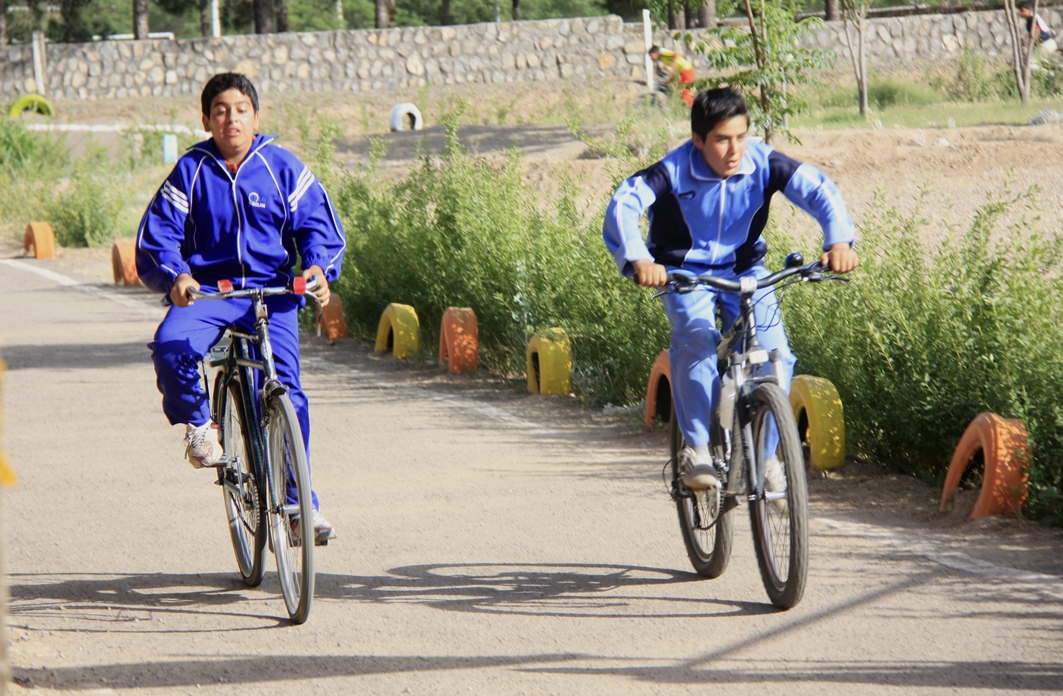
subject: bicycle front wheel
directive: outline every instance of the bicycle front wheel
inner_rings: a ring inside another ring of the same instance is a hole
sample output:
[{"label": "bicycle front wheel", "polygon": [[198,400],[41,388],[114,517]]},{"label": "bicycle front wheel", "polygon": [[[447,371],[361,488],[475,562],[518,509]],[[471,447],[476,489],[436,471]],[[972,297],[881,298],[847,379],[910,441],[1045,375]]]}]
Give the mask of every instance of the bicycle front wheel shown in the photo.
[{"label": "bicycle front wheel", "polygon": [[255,460],[258,451],[255,445],[256,440],[249,429],[258,427],[252,416],[245,424],[245,391],[241,379],[235,376],[227,383],[224,369],[218,376],[215,383],[215,418],[220,430],[220,438],[228,464],[218,468],[219,483],[222,487],[230,535],[240,574],[245,584],[254,587],[260,584],[264,573],[264,562],[267,531],[264,521],[265,498],[263,486],[258,481]]},{"label": "bicycle front wheel", "polygon": [[[729,513],[732,507],[729,499],[714,500],[715,496],[713,491],[689,491],[680,485],[683,494],[675,497],[683,540],[690,560],[697,574],[707,578],[716,578],[723,574],[728,564],[733,538],[733,515]],[[671,448],[673,481],[678,481],[679,473],[678,454],[686,444],[673,411],[671,422]],[[721,506],[713,525],[713,505]]]},{"label": "bicycle front wheel", "polygon": [[277,505],[271,509],[270,522],[271,540],[276,558],[281,589],[288,612],[293,623],[300,624],[306,621],[310,611],[315,584],[314,555],[313,509],[309,471],[301,429],[291,402],[286,393],[270,398],[269,409],[268,442],[271,494],[271,500]]},{"label": "bicycle front wheel", "polygon": [[808,565],[808,502],[803,453],[789,400],[780,387],[774,384],[765,383],[756,387],[751,396],[751,429],[756,469],[755,499],[750,508],[755,547],[763,583],[772,605],[788,610],[800,601],[805,588]]}]

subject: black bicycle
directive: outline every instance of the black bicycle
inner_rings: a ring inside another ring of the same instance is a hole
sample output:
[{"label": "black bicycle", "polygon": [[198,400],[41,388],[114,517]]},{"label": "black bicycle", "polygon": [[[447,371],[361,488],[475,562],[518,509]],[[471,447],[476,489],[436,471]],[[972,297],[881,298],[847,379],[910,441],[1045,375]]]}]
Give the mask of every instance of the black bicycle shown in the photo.
[{"label": "black bicycle", "polygon": [[673,411],[671,422],[671,495],[676,503],[684,542],[696,573],[709,578],[719,577],[727,568],[733,540],[733,509],[746,500],[749,504],[755,548],[764,585],[772,604],[785,610],[798,604],[804,592],[808,563],[808,496],[802,445],[790,404],[777,376],[782,374],[781,357],[777,349],[769,353],[760,346],[754,314],[753,294],[759,289],[775,285],[790,277],[794,283],[846,279],[824,273],[826,269],[819,261],[805,265],[801,253],[788,255],[784,269],[759,280],[747,276],[737,280],[669,272],[666,287],[655,295],[692,292],[703,286],[740,294],[740,315],[716,349],[722,385],[719,409],[710,432],[710,453],[722,477],[715,489],[691,490],[680,479],[679,453],[686,444]]},{"label": "black bicycle", "polygon": [[252,298],[256,319],[253,335],[229,328],[224,339],[203,359],[206,366],[218,368],[211,403],[214,422],[219,426],[224,455],[218,464],[218,485],[222,487],[230,535],[242,579],[249,586],[258,586],[263,579],[265,548],[268,543],[276,559],[281,590],[292,623],[303,624],[309,615],[315,587],[313,509],[309,470],[301,427],[285,386],[279,383],[270,342],[266,296],[288,294],[306,294],[316,283],[307,284],[304,278],[296,278],[291,287],[233,290],[231,282],[219,281],[217,293],[191,292],[195,300]]}]

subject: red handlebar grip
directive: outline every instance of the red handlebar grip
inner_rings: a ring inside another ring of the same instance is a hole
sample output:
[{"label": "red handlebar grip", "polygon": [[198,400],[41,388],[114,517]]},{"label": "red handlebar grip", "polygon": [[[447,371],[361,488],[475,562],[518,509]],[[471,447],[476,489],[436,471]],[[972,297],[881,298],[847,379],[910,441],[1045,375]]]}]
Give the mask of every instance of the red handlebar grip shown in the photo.
[{"label": "red handlebar grip", "polygon": [[227,280],[220,280],[217,287],[219,292],[225,294],[233,292],[233,285],[231,281]]},{"label": "red handlebar grip", "polygon": [[305,294],[306,288],[306,279],[302,277],[297,277],[293,279],[293,290],[296,295],[301,295]]}]

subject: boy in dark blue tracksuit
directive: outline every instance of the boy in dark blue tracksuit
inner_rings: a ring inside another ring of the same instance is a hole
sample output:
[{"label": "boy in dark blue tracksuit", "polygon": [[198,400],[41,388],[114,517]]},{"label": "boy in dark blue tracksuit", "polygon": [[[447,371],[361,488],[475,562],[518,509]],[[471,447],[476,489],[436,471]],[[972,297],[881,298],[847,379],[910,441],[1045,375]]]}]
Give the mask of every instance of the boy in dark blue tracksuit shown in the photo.
[{"label": "boy in dark blue tracksuit", "polygon": [[[139,276],[148,288],[168,294],[172,305],[150,345],[165,413],[171,424],[186,423],[186,455],[195,468],[215,465],[222,454],[215,429],[211,428],[209,403],[198,372],[199,362],[230,325],[250,333],[256,320],[250,298],[193,303],[188,290],[216,291],[219,280],[230,280],[235,289],[286,286],[293,280],[293,264],[300,258],[305,278],[318,277],[319,287],[314,294],[326,304],[330,295],[328,284],[338,277],[345,246],[345,235],[328,195],[309,169],[289,152],[274,144],[272,136],[258,135],[259,107],[256,89],[246,77],[232,72],[213,76],[202,93],[203,124],[213,137],[194,146],[182,157],[150,203],[138,231],[136,259]],[[291,294],[269,297],[270,337],[279,378],[286,387],[297,413],[309,457],[310,420],[306,396],[301,389],[297,313],[303,299]],[[315,540],[322,544],[336,534],[320,512],[316,491],[313,495]]]},{"label": "boy in dark blue tracksuit", "polygon": [[[762,235],[773,193],[779,192],[819,221],[824,233],[823,262],[841,274],[855,269],[854,228],[838,189],[820,170],[787,157],[761,142],[747,141],[748,119],[746,103],[739,92],[727,88],[704,91],[697,96],[691,111],[692,139],[656,164],[630,177],[618,189],[606,213],[603,237],[622,274],[635,277],[643,287],[663,287],[668,270],[735,278],[746,276],[764,277],[769,274],[763,263],[768,247]],[[662,298],[673,330],[670,358],[676,418],[687,445],[680,454],[683,482],[691,488],[709,488],[717,483],[708,448],[711,419],[715,417],[720,388],[715,354],[720,337],[715,318],[716,303],[720,301],[726,328],[738,317],[738,297],[706,288],[689,294],[667,294]],[[758,338],[765,350],[778,349],[782,356],[781,386],[788,392],[795,362],[779,317],[773,289],[765,288],[754,295]],[[650,220],[649,236],[644,242],[638,221],[645,211]],[[782,472],[769,461],[766,474],[770,479]]]}]

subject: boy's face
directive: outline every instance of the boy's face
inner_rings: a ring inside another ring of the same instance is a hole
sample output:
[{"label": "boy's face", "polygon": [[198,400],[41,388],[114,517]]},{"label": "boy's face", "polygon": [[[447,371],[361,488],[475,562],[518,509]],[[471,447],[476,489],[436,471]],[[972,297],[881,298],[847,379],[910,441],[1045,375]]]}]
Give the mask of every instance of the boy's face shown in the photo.
[{"label": "boy's face", "polygon": [[218,94],[212,101],[210,114],[203,116],[204,129],[209,130],[221,154],[228,160],[245,155],[250,149],[255,133],[259,127],[259,115],[255,110],[250,98],[234,88]]},{"label": "boy's face", "polygon": [[1020,8],[1019,12],[1020,16],[1026,19],[1030,18],[1032,15],[1032,10],[1029,8]]},{"label": "boy's face", "polygon": [[702,139],[698,134],[692,134],[692,139],[695,146],[700,151],[711,170],[723,179],[738,173],[746,149],[748,128],[748,120],[746,116],[739,116],[719,123]]}]

